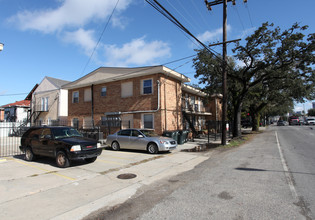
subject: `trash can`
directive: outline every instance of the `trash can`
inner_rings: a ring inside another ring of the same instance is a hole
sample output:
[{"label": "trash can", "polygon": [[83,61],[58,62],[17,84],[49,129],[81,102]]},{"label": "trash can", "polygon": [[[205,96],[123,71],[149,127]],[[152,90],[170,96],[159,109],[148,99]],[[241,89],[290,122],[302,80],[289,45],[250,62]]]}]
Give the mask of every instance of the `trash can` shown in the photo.
[{"label": "trash can", "polygon": [[183,144],[187,142],[188,138],[188,131],[186,130],[179,130],[178,133],[178,144]]},{"label": "trash can", "polygon": [[164,131],[162,135],[163,136],[171,138],[177,141],[178,141],[178,131]]}]

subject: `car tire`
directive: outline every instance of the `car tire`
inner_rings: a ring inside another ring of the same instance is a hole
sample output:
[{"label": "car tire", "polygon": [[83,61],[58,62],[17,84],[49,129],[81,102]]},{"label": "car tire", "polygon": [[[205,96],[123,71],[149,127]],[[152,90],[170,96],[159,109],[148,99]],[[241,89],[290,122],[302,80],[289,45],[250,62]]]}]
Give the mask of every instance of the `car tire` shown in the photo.
[{"label": "car tire", "polygon": [[93,157],[91,158],[85,158],[85,161],[88,163],[93,163],[97,158],[98,157]]},{"label": "car tire", "polygon": [[117,141],[113,141],[115,142],[112,142],[111,146],[112,150],[116,151],[120,150],[120,146],[118,142]]},{"label": "car tire", "polygon": [[35,158],[35,156],[33,152],[31,147],[27,146],[29,147],[26,147],[25,152],[25,160],[28,161],[33,161]]},{"label": "car tire", "polygon": [[149,143],[148,148],[147,146],[147,151],[151,154],[157,154],[158,152],[158,146],[154,143]]},{"label": "car tire", "polygon": [[65,152],[63,151],[58,151],[56,155],[56,162],[57,166],[61,168],[65,168],[70,166],[70,161],[67,156]]}]

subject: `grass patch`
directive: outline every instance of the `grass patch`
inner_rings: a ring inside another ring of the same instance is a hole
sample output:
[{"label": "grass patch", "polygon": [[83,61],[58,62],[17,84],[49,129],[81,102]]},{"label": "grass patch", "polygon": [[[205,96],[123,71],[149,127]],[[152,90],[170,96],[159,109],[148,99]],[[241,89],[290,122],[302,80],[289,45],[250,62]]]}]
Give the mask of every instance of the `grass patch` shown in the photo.
[{"label": "grass patch", "polygon": [[228,145],[223,146],[225,145],[221,145],[218,147],[227,148],[231,148],[238,147],[246,143],[251,140],[258,134],[262,133],[261,131],[255,132],[251,131],[253,132],[247,133],[243,133],[241,137],[237,137],[232,139],[231,140]]}]

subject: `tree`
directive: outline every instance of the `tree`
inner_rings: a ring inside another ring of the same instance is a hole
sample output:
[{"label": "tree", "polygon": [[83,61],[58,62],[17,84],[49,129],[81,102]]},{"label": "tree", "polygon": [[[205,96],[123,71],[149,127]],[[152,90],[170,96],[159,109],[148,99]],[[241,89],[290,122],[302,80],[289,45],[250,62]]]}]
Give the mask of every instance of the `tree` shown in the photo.
[{"label": "tree", "polygon": [[[240,126],[241,112],[244,102],[251,92],[256,93],[259,86],[263,89],[266,85],[271,89],[270,83],[278,83],[283,88],[289,87],[292,91],[285,93],[293,99],[299,101],[303,101],[303,98],[312,99],[315,95],[315,91],[314,87],[315,77],[313,67],[315,59],[314,55],[315,47],[315,34],[310,34],[307,39],[301,32],[306,30],[307,26],[300,27],[297,23],[287,30],[281,32],[279,27],[274,28],[273,25],[267,22],[262,24],[252,35],[246,38],[246,44],[242,47],[238,42],[233,50],[234,58],[243,63],[245,65],[240,67],[231,64],[235,63],[230,58],[228,68],[228,77],[229,103],[232,107],[233,121],[233,137],[241,136]],[[209,53],[205,50],[199,50],[197,56],[194,60],[194,66],[196,70],[195,77],[199,77],[201,83],[206,83],[206,91],[220,91],[221,85],[221,59]]]},{"label": "tree", "polygon": [[315,109],[313,108],[314,109],[309,109],[308,112],[308,116],[315,116]]}]

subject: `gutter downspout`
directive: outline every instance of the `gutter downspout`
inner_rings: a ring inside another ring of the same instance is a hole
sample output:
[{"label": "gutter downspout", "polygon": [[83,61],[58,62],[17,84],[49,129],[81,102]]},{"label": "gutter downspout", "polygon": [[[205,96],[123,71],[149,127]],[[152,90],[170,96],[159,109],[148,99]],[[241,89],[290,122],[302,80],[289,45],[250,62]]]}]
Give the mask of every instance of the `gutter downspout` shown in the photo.
[{"label": "gutter downspout", "polygon": [[105,113],[105,115],[116,115],[127,114],[142,113],[154,113],[160,110],[160,82],[161,81],[157,80],[158,90],[158,106],[156,110],[143,110],[137,111],[121,112],[117,112]]},{"label": "gutter downspout", "polygon": [[92,126],[94,130],[94,84],[92,84],[91,87],[91,112]]}]

